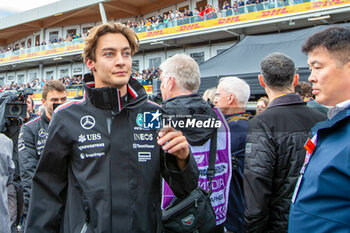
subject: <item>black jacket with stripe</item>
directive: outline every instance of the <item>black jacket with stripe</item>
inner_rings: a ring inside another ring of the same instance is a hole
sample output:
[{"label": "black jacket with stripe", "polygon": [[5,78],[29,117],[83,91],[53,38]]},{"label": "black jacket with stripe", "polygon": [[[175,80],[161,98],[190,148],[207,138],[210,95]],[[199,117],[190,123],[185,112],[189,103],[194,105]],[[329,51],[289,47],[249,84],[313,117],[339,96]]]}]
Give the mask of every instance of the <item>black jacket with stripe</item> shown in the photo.
[{"label": "black jacket with stripe", "polygon": [[24,202],[23,211],[24,215],[27,215],[28,210],[31,191],[32,180],[38,163],[41,155],[43,152],[46,141],[47,135],[47,131],[50,120],[47,117],[45,113],[43,115],[32,120],[23,125],[21,128],[18,141],[18,158],[19,162],[20,170],[21,183],[23,188]]},{"label": "black jacket with stripe", "polygon": [[181,172],[178,168],[175,157],[164,152],[156,142],[157,138],[157,129],[153,128],[159,123],[153,114],[161,112],[161,107],[148,101],[144,88],[135,79],[130,79],[126,98],[120,96],[119,90],[110,87],[96,88],[85,87],[85,95],[83,99],[71,101],[57,108],[50,125],[48,139],[33,181],[32,197],[26,227],[26,233],[55,232],[73,233],[80,232],[126,233],[135,232],[141,233],[160,232],[161,220],[160,200],[161,196],[161,175],[167,180],[175,194],[180,197],[184,196],[196,188],[198,181],[198,169],[191,153],[187,165]]}]

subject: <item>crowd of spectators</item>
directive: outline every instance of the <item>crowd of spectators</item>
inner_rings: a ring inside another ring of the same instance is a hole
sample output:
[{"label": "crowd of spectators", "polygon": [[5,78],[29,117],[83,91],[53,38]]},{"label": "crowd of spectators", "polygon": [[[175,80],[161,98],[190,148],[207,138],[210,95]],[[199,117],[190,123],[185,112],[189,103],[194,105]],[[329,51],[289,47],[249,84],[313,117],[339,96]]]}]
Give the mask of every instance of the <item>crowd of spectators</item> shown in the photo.
[{"label": "crowd of spectators", "polygon": [[[222,17],[222,11],[231,10],[238,13],[238,7],[242,7],[246,5],[260,4],[269,0],[236,0],[231,5],[231,1],[225,1],[222,5],[217,8],[209,4],[204,7],[194,8],[194,10],[192,11],[186,8],[182,11],[177,10],[173,11],[172,10],[162,15],[153,16],[147,19],[146,20],[142,19],[138,22],[129,20],[125,23],[128,27],[133,28],[136,30],[146,26],[148,30],[153,28],[158,25],[162,23],[167,23],[175,20],[184,19],[194,16],[197,16],[211,18],[212,14],[217,14],[217,17]],[[283,0],[281,1],[287,1]]]},{"label": "crowd of spectators", "polygon": [[[76,34],[66,34],[68,35],[64,38],[63,38],[59,36],[58,38],[54,37],[53,37],[48,41],[42,40],[41,42],[37,41],[35,43],[35,47],[39,46],[43,46],[43,45],[59,43],[67,41],[71,41],[73,40],[88,36],[84,32],[83,35],[79,33]],[[31,44],[32,43],[27,43],[26,47],[23,42],[21,45],[17,44],[14,46],[8,46],[7,49],[1,49],[0,47],[0,53],[2,53],[11,52],[33,47]]]},{"label": "crowd of spectators", "polygon": [[238,8],[239,7],[246,6],[244,5],[260,4],[260,3],[268,1],[269,0],[237,0],[239,1],[234,1],[231,5],[229,1],[225,1],[222,6],[221,9],[222,10],[227,10],[232,9],[234,10]]},{"label": "crowd of spectators", "polygon": [[162,15],[153,16],[145,20],[141,18],[141,21],[137,22],[132,22],[129,20],[125,23],[128,27],[136,29],[142,27],[147,26],[148,30],[152,28],[149,26],[156,26],[159,24],[163,23],[167,23],[175,20],[188,18],[194,16],[199,16],[203,17],[205,15],[212,14],[217,12],[220,11],[220,8],[216,8],[209,4],[208,4],[204,7],[196,8],[192,11],[186,8],[182,11],[178,10],[173,11],[171,10],[167,12]]},{"label": "crowd of spectators", "polygon": [[[19,91],[28,88],[37,89],[41,89],[43,86],[45,82],[43,79],[42,79],[37,78],[30,82],[24,83],[19,84],[15,82],[13,82],[10,84],[8,84],[0,85],[0,92],[10,90],[14,90]],[[80,75],[76,76],[72,76],[74,77],[66,76],[59,79],[66,87],[67,88],[76,85],[81,85],[82,83],[82,76]],[[51,77],[51,80],[53,80],[53,77]]]},{"label": "crowd of spectators", "polygon": [[[152,67],[154,68],[149,68],[145,69],[140,72],[134,69],[131,75],[132,77],[133,78],[137,80],[143,85],[150,85],[152,84],[152,80],[155,79],[159,78],[160,74],[160,72],[159,68],[158,68]],[[34,81],[19,84],[15,82],[13,82],[10,84],[6,84],[0,85],[0,91],[13,90],[19,91],[24,89],[26,88],[41,89],[43,86],[45,81],[38,78],[37,78],[33,80]],[[83,81],[82,77],[83,76],[80,75],[76,76],[72,76],[74,77],[66,76],[58,79],[66,86],[66,88],[71,87],[75,85],[81,85]],[[51,77],[52,81],[53,77]]]},{"label": "crowd of spectators", "polygon": [[[151,25],[156,26],[159,24],[164,23],[170,22],[175,20],[188,18],[194,16],[199,16],[204,17],[204,15],[208,15],[219,12],[223,9],[230,9],[231,7],[229,3],[225,2],[223,6],[216,8],[209,4],[208,3],[205,7],[195,8],[193,12],[189,9],[185,9],[182,11],[178,10],[172,11],[172,10],[162,15],[154,16],[147,19],[142,19],[138,22],[129,20],[123,23],[131,28],[137,29],[138,28],[140,29],[146,25],[148,29],[152,29]],[[35,42],[35,47],[50,44],[60,43],[66,41],[70,41],[87,36],[87,33],[79,34],[68,34],[65,39],[61,37],[55,38],[57,37],[53,37],[48,41],[43,40]],[[22,45],[17,44],[14,46],[8,46],[7,49],[0,49],[0,53],[12,52],[14,51],[21,50],[32,47],[32,46],[29,42],[26,47],[23,43]],[[250,1],[262,1],[260,0],[247,0]]]},{"label": "crowd of spectators", "polygon": [[82,81],[82,76],[80,75],[76,76],[72,76],[74,77],[66,76],[59,79],[66,87],[66,88],[69,87],[76,85],[81,85],[83,80]]},{"label": "crowd of spectators", "polygon": [[150,68],[145,69],[140,72],[136,70],[137,71],[133,70],[131,77],[139,81],[142,85],[150,85],[152,84],[152,80],[155,79],[159,78],[160,74],[160,69],[158,68],[153,67],[153,68],[150,69]]},{"label": "crowd of spectators", "polygon": [[[228,10],[232,10],[235,12],[239,12],[238,8],[246,5],[259,4],[269,0],[236,0],[231,5],[231,1],[225,1],[222,5],[217,8],[209,4],[205,5],[205,7],[194,8],[193,12],[187,8],[182,11],[178,10],[173,11],[171,10],[167,12],[162,15],[153,16],[147,19],[142,19],[138,22],[129,20],[123,23],[133,29],[137,32],[141,32],[142,28],[146,26],[147,30],[151,30],[155,28],[159,24],[171,22],[175,20],[184,19],[194,16],[206,17],[210,18],[213,14],[217,14],[217,17],[222,17],[222,11]],[[88,33],[84,33],[82,34],[78,33],[76,34],[67,34],[66,38],[58,37],[59,38],[53,37],[48,41],[43,40],[42,42],[38,41],[35,42],[35,46],[39,46],[49,44],[53,44],[62,42],[67,41],[71,41],[75,39],[82,38],[86,37]],[[10,52],[32,47],[32,46],[29,42],[26,47],[23,43],[22,45],[17,44],[14,46],[10,46],[6,49],[0,49],[0,53]],[[285,1],[287,0],[280,0]]]}]

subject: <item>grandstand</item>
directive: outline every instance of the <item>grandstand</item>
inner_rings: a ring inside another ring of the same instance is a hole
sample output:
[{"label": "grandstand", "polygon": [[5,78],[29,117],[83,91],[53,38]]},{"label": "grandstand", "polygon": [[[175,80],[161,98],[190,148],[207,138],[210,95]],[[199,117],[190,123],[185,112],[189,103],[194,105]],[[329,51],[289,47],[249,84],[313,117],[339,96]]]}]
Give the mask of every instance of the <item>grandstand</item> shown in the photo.
[{"label": "grandstand", "polygon": [[[134,29],[140,39],[140,50],[133,58],[134,77],[143,83],[148,93],[155,95],[159,92],[157,77],[157,67],[167,58],[177,53],[185,53],[192,56],[200,65],[239,42],[247,36],[284,32],[321,25],[344,23],[350,21],[350,0],[269,0],[265,1],[255,0],[189,0],[185,1],[177,0],[135,0],[131,1],[121,0],[62,0],[57,2],[1,19],[0,24],[0,90],[17,89],[28,87],[40,89],[42,82],[51,79],[61,79],[72,89],[71,96],[81,93],[81,77],[89,71],[82,61],[81,54],[84,42],[84,38],[88,33],[90,28],[103,22],[122,22]],[[235,75],[235,64],[232,64],[230,73]],[[35,97],[40,99],[40,94]]]}]

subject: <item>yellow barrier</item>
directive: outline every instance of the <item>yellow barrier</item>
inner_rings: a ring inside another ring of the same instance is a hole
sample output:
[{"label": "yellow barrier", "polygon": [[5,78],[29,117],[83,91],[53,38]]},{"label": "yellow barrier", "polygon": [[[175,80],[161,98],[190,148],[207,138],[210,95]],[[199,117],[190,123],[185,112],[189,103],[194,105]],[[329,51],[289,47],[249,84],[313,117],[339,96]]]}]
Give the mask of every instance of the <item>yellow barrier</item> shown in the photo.
[{"label": "yellow barrier", "polygon": [[[145,90],[147,94],[152,94],[153,92],[153,85],[144,85]],[[77,91],[75,90],[71,90],[73,91],[67,91],[67,97],[70,98],[76,97],[77,95],[76,96]],[[33,99],[41,99],[42,97],[42,93],[34,93],[32,96]],[[83,95],[83,91],[81,90],[78,91],[78,96],[82,96]]]},{"label": "yellow barrier", "polygon": [[149,94],[153,93],[153,85],[144,85],[144,87],[146,91],[147,94]]},{"label": "yellow barrier", "polygon": [[[69,91],[71,90],[67,91],[67,97],[70,98],[76,97],[77,91],[75,90],[73,90]],[[42,93],[34,93],[32,96],[33,99],[41,99],[42,97]],[[83,91],[81,90],[78,91],[78,95],[78,96],[82,96],[83,95]]]}]

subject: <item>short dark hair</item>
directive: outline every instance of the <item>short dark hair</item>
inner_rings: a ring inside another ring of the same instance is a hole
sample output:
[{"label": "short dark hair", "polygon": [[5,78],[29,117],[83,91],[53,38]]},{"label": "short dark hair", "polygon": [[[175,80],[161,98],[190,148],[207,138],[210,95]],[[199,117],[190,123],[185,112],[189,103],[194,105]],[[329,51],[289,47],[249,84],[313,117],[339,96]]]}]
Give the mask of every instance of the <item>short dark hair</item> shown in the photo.
[{"label": "short dark hair", "polygon": [[64,85],[58,80],[50,80],[45,82],[43,87],[42,90],[42,97],[45,101],[46,100],[48,92],[54,90],[60,92],[65,92],[66,90]]},{"label": "short dark hair", "polygon": [[342,65],[343,65],[350,61],[350,28],[346,27],[333,26],[325,29],[310,36],[302,46],[302,52],[306,54],[313,51],[316,47],[323,47],[327,49],[330,53],[335,55],[334,58]]},{"label": "short dark hair", "polygon": [[281,53],[272,53],[264,58],[260,64],[261,68],[261,73],[263,77],[264,81],[266,85],[272,88],[278,89],[287,87],[292,84],[295,73],[295,67],[294,63],[292,59],[286,55]]},{"label": "short dark hair", "polygon": [[312,85],[310,83],[306,82],[299,82],[295,88],[295,92],[302,96],[303,97],[310,97],[314,96],[312,94]]}]

